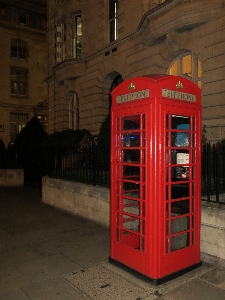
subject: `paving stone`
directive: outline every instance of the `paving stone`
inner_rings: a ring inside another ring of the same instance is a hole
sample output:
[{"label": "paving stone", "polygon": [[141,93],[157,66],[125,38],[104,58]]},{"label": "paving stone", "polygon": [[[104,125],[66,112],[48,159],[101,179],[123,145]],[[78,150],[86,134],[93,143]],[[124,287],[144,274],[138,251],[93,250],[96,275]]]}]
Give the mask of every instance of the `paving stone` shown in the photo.
[{"label": "paving stone", "polygon": [[31,281],[29,282],[35,282],[55,277],[66,274],[72,271],[78,270],[80,266],[62,255],[63,254],[57,254],[30,261],[26,261],[22,264],[18,264],[17,267],[20,271],[22,273]]},{"label": "paving stone", "polygon": [[93,299],[99,300],[100,299],[113,299],[117,300],[120,299],[126,300],[124,299],[130,300],[145,299],[146,296],[149,299],[155,299],[158,297],[151,293],[128,281],[124,278],[119,277],[118,274],[114,273],[100,265],[89,268],[80,270],[64,276],[64,277],[79,289],[83,291]]},{"label": "paving stone", "polygon": [[0,293],[5,293],[13,290],[27,284],[31,284],[30,283],[29,279],[14,266],[10,266],[6,268],[2,268],[1,266],[0,281]]},{"label": "paving stone", "polygon": [[15,290],[8,292],[4,293],[0,293],[0,300],[30,300],[30,298],[20,289],[15,289]]},{"label": "paving stone", "polygon": [[85,300],[89,299],[90,300],[90,298],[81,291],[77,289],[66,281],[65,279],[61,278],[52,278],[54,279],[50,279],[32,284],[33,285],[28,285],[22,288],[23,290],[29,297],[28,299],[37,300],[50,300],[48,299],[57,300]]},{"label": "paving stone", "polygon": [[164,294],[167,297],[172,300],[220,300],[225,299],[225,291],[222,290],[218,288],[213,285],[204,282],[197,278],[169,291]]}]

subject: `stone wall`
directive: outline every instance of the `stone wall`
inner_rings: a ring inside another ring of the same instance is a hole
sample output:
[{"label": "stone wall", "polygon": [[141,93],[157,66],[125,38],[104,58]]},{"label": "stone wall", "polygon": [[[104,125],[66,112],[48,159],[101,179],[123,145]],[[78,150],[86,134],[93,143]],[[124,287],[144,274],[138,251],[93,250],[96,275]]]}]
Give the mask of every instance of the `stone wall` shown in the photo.
[{"label": "stone wall", "polygon": [[202,209],[201,214],[202,212],[201,221],[201,252],[202,260],[217,265],[225,267],[225,205],[219,206],[215,204],[208,204],[207,202],[203,202]]},{"label": "stone wall", "polygon": [[[109,215],[110,205],[110,196],[109,189],[100,187],[83,184],[75,182],[65,181],[53,178],[43,177],[42,186],[42,201],[47,204],[63,210],[70,213],[76,214],[99,223],[105,226],[109,226],[110,214]],[[204,201],[202,206],[201,227],[201,260],[215,264],[219,266],[225,266],[225,206],[218,207],[206,204],[208,203]]]},{"label": "stone wall", "polygon": [[3,186],[8,187],[23,186],[24,184],[24,170],[20,169],[0,169],[0,186],[5,187]]},{"label": "stone wall", "polygon": [[46,177],[43,177],[42,184],[42,201],[47,204],[63,210],[70,213],[79,215],[85,218],[92,220],[101,224],[105,226],[109,226],[109,189],[96,186],[89,185]]}]

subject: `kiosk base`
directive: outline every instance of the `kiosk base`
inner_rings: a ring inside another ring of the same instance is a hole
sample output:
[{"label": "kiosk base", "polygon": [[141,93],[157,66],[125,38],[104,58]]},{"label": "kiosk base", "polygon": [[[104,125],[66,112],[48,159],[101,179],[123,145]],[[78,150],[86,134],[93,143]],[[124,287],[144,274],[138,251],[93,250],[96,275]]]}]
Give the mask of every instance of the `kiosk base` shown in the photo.
[{"label": "kiosk base", "polygon": [[114,259],[110,257],[109,258],[109,262],[114,265],[121,268],[135,276],[143,281],[152,283],[155,285],[159,285],[183,275],[203,265],[201,261],[199,263],[195,264],[183,269],[165,276],[161,278],[155,279],[141,273],[133,269]]}]

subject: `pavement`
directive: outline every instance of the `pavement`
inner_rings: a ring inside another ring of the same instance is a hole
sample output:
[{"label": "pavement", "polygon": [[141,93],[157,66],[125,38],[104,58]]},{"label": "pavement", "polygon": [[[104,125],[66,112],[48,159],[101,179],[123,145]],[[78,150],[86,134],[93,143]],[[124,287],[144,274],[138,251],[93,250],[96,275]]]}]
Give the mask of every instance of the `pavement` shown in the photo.
[{"label": "pavement", "polygon": [[205,263],[200,267],[164,284],[156,286],[136,277],[131,273],[108,262],[110,237],[108,228],[75,215],[68,214],[53,207],[48,206],[41,202],[41,190],[29,187],[0,187],[0,300],[50,300],[78,300],[93,299],[100,300],[104,299],[127,300],[150,300],[154,299],[165,300],[220,300],[225,299],[225,270]]}]

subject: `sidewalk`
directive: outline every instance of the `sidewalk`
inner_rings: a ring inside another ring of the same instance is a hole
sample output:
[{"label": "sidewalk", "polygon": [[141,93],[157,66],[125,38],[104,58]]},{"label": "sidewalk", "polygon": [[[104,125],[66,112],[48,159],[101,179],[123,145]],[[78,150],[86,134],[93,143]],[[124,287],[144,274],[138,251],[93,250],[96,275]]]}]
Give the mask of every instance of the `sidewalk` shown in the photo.
[{"label": "sidewalk", "polygon": [[104,299],[127,300],[150,300],[154,299],[165,300],[220,300],[225,299],[225,271],[204,263],[201,267],[163,285],[155,286],[140,280],[124,270],[108,263],[110,238],[109,229],[92,222],[73,215],[67,214],[52,207],[47,206],[41,202],[41,190],[26,187],[16,188],[4,188],[0,187],[0,300],[73,300],[82,300],[89,299],[100,300]]}]

